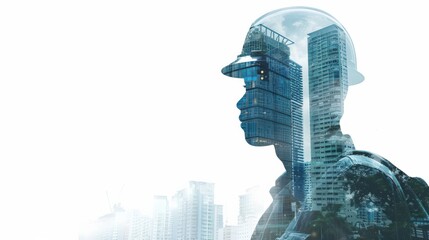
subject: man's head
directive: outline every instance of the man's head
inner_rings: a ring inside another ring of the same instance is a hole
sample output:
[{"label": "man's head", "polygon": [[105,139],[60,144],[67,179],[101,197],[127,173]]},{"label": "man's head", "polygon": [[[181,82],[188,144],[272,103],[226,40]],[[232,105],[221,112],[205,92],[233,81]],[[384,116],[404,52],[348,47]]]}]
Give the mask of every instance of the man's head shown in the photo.
[{"label": "man's head", "polygon": [[[351,39],[340,23],[328,14],[316,9],[301,7],[294,7],[281,9],[265,14],[254,22],[250,28],[245,40],[242,51],[237,60],[222,69],[222,73],[228,76],[244,79],[246,92],[236,105],[241,111],[240,118],[247,142],[252,145],[257,146],[276,145],[291,146],[294,139],[302,137],[303,127],[303,115],[308,115],[308,111],[303,111],[305,102],[307,103],[308,93],[307,89],[309,72],[308,45],[307,41],[309,34],[331,25],[335,25],[343,31],[345,36],[344,46],[338,46],[342,43],[332,43],[332,52],[341,47],[346,53],[343,60],[347,62],[345,69],[340,69],[346,82],[343,100],[348,86],[363,81],[363,76],[356,69],[356,61],[354,49]],[[326,55],[326,61],[329,61],[330,57]]]},{"label": "man's head", "polygon": [[[222,70],[225,75],[244,79],[246,91],[245,95],[237,102],[237,107],[241,110],[240,119],[249,144],[257,146],[262,146],[274,144],[290,144],[291,140],[291,123],[292,125],[291,112],[292,107],[290,99],[292,94],[291,87],[289,60],[289,47],[287,46],[291,41],[263,25],[251,26],[245,41],[242,52],[236,61]],[[272,38],[275,34],[278,40]]]}]

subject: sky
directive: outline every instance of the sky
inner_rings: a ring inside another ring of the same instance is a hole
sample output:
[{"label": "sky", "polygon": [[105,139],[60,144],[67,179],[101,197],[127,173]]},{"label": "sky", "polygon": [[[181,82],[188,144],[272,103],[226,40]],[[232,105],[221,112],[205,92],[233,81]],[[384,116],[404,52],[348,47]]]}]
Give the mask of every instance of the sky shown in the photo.
[{"label": "sky", "polygon": [[283,171],[282,164],[276,157],[272,147],[252,147],[245,142],[238,118],[239,112],[235,105],[244,93],[243,81],[222,76],[220,69],[234,60],[241,50],[248,28],[259,16],[279,8],[301,5],[319,8],[331,14],[343,24],[353,40],[356,52],[358,69],[366,78],[363,83],[350,87],[345,104],[345,113],[341,123],[342,131],[351,135],[357,149],[372,151],[388,159],[410,176],[418,176],[429,182],[425,152],[429,130],[426,104],[429,100],[427,89],[426,57],[429,53],[427,27],[428,17],[424,1],[397,1],[388,3],[332,0],[318,1],[266,0],[206,1],[53,1],[3,1],[0,6],[0,207],[3,239],[77,239],[81,226],[109,212],[109,202],[121,202],[124,207],[147,209],[153,195],[171,195],[186,186],[189,180],[215,182],[216,201],[230,211],[238,204],[237,194],[243,194],[246,188],[259,185],[268,189]]}]

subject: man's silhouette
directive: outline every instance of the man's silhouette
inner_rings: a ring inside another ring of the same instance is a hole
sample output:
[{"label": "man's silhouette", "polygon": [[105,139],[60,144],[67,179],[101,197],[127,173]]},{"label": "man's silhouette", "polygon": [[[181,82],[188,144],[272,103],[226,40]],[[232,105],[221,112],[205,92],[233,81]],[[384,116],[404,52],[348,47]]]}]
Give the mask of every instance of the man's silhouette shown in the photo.
[{"label": "man's silhouette", "polygon": [[[286,170],[276,181],[270,192],[274,200],[261,218],[251,239],[351,239],[409,239],[428,229],[429,217],[428,213],[429,195],[426,183],[422,179],[409,177],[384,158],[364,151],[356,151],[350,136],[342,134],[340,126],[340,120],[343,114],[343,105],[348,86],[363,81],[363,76],[356,70],[356,60],[353,44],[347,32],[338,21],[328,14],[316,9],[298,7],[277,10],[269,13],[256,20],[249,30],[242,51],[237,60],[222,69],[222,73],[228,76],[244,79],[246,92],[237,104],[241,112],[240,117],[247,142],[254,146],[263,146],[274,145],[277,157],[281,160]],[[311,178],[305,180],[303,152],[304,140],[311,142]],[[309,128],[310,140],[303,138],[303,128]],[[309,126],[303,125],[303,115],[309,117]],[[309,104],[309,114],[302,106],[306,99]],[[305,184],[311,183],[311,191],[305,191]],[[308,92],[303,91],[303,86],[308,88]]]}]

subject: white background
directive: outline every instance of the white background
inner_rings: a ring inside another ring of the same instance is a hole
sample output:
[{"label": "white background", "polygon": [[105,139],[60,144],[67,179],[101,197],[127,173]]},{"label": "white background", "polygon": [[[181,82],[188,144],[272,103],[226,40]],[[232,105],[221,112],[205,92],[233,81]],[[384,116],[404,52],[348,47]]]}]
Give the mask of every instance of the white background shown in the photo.
[{"label": "white background", "polygon": [[419,176],[429,181],[426,137],[429,133],[427,107],[429,37],[426,24],[429,20],[425,1],[367,1],[257,1],[251,0],[221,1],[43,1],[1,1],[0,6],[0,220],[2,239],[64,240],[77,239],[79,230],[85,224],[108,212],[109,206],[105,192],[109,193],[111,203],[120,201],[125,208],[147,209],[154,194],[171,195],[185,186],[190,179],[216,183],[216,202],[224,204],[228,212],[234,210],[238,193],[242,194],[246,188],[258,184],[268,188],[283,171],[272,147],[258,148],[247,145],[239,125],[238,112],[235,105],[244,92],[242,81],[222,76],[220,69],[234,60],[240,52],[247,30],[256,18],[278,8],[300,5],[317,7],[333,15],[345,26],[354,41],[359,70],[367,78],[362,84],[350,87],[342,124],[343,133],[350,133],[357,148],[372,151],[387,158],[411,176]]}]

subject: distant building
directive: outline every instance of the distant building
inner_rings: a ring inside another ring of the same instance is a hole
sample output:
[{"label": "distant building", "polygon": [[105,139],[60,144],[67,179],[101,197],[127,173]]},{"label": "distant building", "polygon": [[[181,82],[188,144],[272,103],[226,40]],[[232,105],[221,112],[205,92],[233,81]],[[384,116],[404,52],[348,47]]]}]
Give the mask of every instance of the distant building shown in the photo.
[{"label": "distant building", "polygon": [[111,213],[101,217],[99,219],[89,226],[87,230],[80,235],[79,239],[82,240],[150,240],[151,221],[149,217],[144,215],[136,210],[126,211],[118,205],[114,205],[114,211]]},{"label": "distant building", "polygon": [[167,197],[165,196],[154,196],[153,212],[152,221],[152,233],[151,240],[168,240],[170,235],[169,228],[169,202]]},{"label": "distant building", "polygon": [[377,226],[387,227],[391,222],[386,216],[380,206],[378,206],[372,202],[368,201],[361,203],[361,205],[357,210],[357,220],[355,220],[356,224],[360,227]]},{"label": "distant building", "polygon": [[260,218],[264,212],[265,207],[262,202],[263,195],[265,194],[260,187],[254,187],[246,190],[245,194],[239,196],[239,205],[238,228],[238,236],[237,240],[250,240],[257,224]]},{"label": "distant building", "polygon": [[172,198],[171,217],[171,240],[214,240],[214,219],[215,221],[214,212],[214,184],[210,183],[191,181],[188,187],[176,193]]},{"label": "distant building", "polygon": [[237,240],[239,237],[239,230],[238,226],[234,225],[227,225],[222,228],[220,232],[220,236],[222,236],[222,239],[216,239],[219,240]]},{"label": "distant building", "polygon": [[214,205],[214,240],[219,240],[220,235],[219,237],[220,232],[224,225],[223,208],[223,206],[221,205]]}]

